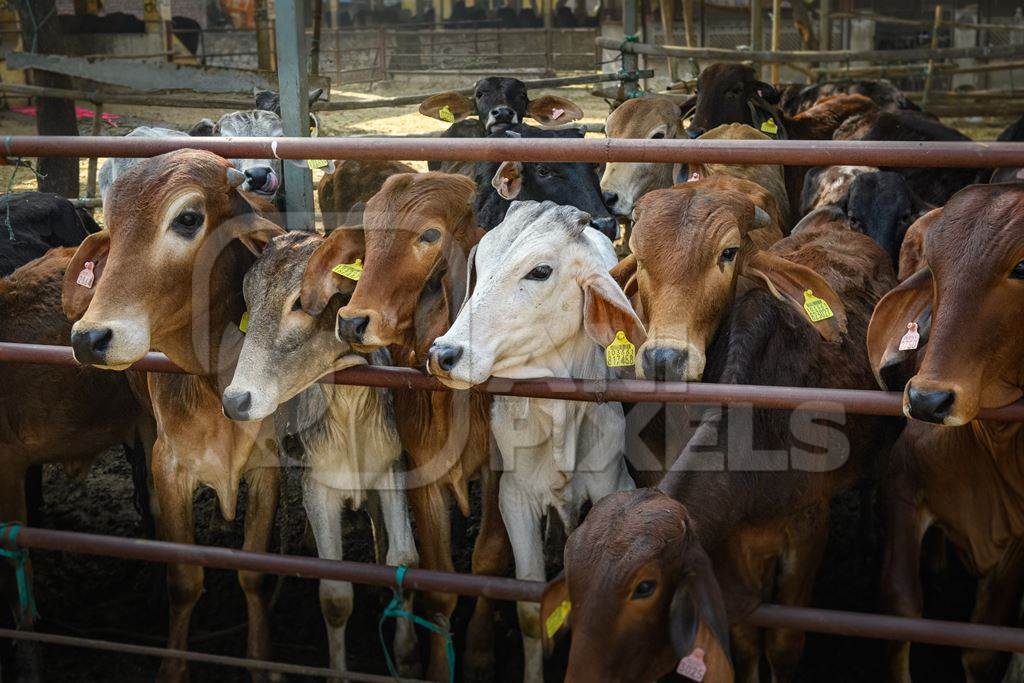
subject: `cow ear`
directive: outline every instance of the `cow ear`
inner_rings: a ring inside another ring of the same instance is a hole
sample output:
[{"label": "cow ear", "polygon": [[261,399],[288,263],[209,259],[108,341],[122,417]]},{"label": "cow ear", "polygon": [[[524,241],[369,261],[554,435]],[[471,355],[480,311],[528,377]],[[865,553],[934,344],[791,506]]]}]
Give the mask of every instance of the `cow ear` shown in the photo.
[{"label": "cow ear", "polygon": [[638,264],[634,254],[629,254],[621,260],[616,266],[611,269],[610,274],[623,291],[627,298],[632,298],[636,293],[638,287],[636,277]]},{"label": "cow ear", "polygon": [[522,188],[522,174],[523,166],[521,162],[513,161],[505,161],[499,167],[491,180],[491,184],[498,192],[501,197],[507,200],[515,199],[519,194]]},{"label": "cow ear", "polygon": [[275,224],[265,219],[260,218],[258,226],[239,235],[238,239],[246,248],[256,256],[259,257],[275,237],[285,234],[284,230]]},{"label": "cow ear", "polygon": [[687,575],[676,588],[670,606],[670,637],[674,653],[681,660],[688,657],[696,657],[702,660],[711,681],[733,681],[733,673],[729,651],[729,623],[720,588],[714,574],[709,558],[696,540],[692,539],[687,543],[684,559]]},{"label": "cow ear", "polygon": [[[883,297],[876,306],[868,327],[867,344],[870,364],[880,385],[890,390],[902,390],[908,380],[915,374],[922,348],[927,341],[932,315],[933,293],[933,279],[930,268],[924,267]],[[900,350],[901,342],[910,330],[910,324],[916,324],[919,337],[915,349]]]},{"label": "cow ear", "polygon": [[203,118],[191,127],[188,133],[189,136],[194,137],[210,137],[216,135],[216,125],[210,118]]},{"label": "cow ear", "polygon": [[419,106],[419,112],[426,116],[450,123],[461,121],[476,113],[474,101],[470,98],[453,91],[435,95],[428,98]]},{"label": "cow ear", "polygon": [[542,642],[545,654],[549,655],[553,652],[558,641],[569,633],[570,629],[571,604],[564,571],[546,585],[541,599],[540,618]]},{"label": "cow ear", "polygon": [[[762,250],[758,250],[746,258],[742,273],[753,279],[755,283],[766,288],[776,298],[788,304],[813,326],[825,340],[837,342],[847,330],[847,316],[843,302],[828,283],[819,275],[811,269]],[[815,321],[807,307],[809,301],[813,308],[815,299],[824,300],[833,315]]]},{"label": "cow ear", "polygon": [[565,98],[551,95],[545,95],[529,101],[526,113],[543,126],[552,126],[570,123],[583,117],[583,110],[572,101]]},{"label": "cow ear", "polygon": [[622,290],[609,273],[601,272],[587,278],[583,284],[584,296],[584,329],[591,338],[602,347],[606,347],[614,341],[618,331],[623,331],[629,342],[638,347],[646,341],[646,330]]},{"label": "cow ear", "polygon": [[357,259],[363,259],[365,252],[364,234],[361,226],[357,227],[341,226],[330,233],[316,249],[308,262],[301,281],[300,290],[300,300],[303,310],[310,315],[319,316],[327,306],[334,294],[346,294],[350,296],[355,289],[357,281],[332,271],[339,264],[354,264]]},{"label": "cow ear", "polygon": [[[70,321],[75,322],[85,314],[103,272],[109,251],[109,232],[105,229],[88,236],[78,247],[66,269],[62,287],[61,303],[64,313]],[[79,283],[80,276],[85,272],[91,270],[92,276],[88,286]]]},{"label": "cow ear", "polygon": [[777,105],[781,99],[781,95],[774,86],[765,82],[759,81],[754,84],[761,99],[770,104]]}]

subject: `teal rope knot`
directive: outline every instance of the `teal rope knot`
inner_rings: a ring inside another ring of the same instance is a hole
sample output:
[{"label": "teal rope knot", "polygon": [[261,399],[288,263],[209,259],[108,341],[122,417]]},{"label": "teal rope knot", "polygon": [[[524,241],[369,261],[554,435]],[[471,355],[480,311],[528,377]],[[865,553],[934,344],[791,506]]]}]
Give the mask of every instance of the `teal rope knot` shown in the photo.
[{"label": "teal rope knot", "polygon": [[455,652],[451,633],[447,628],[422,618],[404,609],[403,584],[408,567],[402,565],[396,568],[396,587],[393,591],[392,599],[383,611],[378,624],[378,633],[381,645],[384,652],[389,674],[397,680],[399,676],[386,643],[383,631],[384,623],[390,618],[405,619],[445,638],[445,646],[449,671],[449,683],[455,683]]},{"label": "teal rope knot", "polygon": [[[0,557],[6,558],[13,561],[14,565],[19,601],[19,605],[17,617],[20,624],[27,623],[39,616],[30,584],[27,577],[26,564],[29,558],[28,550],[17,548],[16,541],[17,536],[22,529],[22,525],[17,523],[0,523]],[[14,549],[9,549],[2,546],[8,546]]]}]

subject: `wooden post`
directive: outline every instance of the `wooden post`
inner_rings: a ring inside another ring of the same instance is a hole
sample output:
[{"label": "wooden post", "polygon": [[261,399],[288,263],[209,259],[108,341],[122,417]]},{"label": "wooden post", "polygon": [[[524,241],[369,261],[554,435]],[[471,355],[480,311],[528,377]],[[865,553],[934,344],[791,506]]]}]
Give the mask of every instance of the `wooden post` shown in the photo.
[{"label": "wooden post", "polygon": [[[279,88],[284,135],[292,137],[309,137],[308,76],[304,51],[304,17],[300,0],[276,0],[275,16]],[[291,230],[312,230],[314,226],[314,209],[311,171],[303,160],[283,160],[287,226]]]},{"label": "wooden post", "polygon": [[173,61],[173,36],[168,29],[171,18],[169,0],[143,0],[143,16],[147,33],[159,34],[162,53],[166,53],[164,58],[169,61]]},{"label": "wooden post", "polygon": [[[673,27],[674,21],[674,6],[675,0],[659,0],[659,7],[663,29],[664,39],[664,44],[671,45],[675,44],[675,39]],[[679,80],[678,73],[678,63],[676,59],[671,57],[666,57],[670,82],[674,83]],[[690,38],[687,32],[687,40]],[[690,46],[688,42],[686,46]]]},{"label": "wooden post", "polygon": [[[772,24],[771,49],[774,53],[780,50],[781,27],[781,17],[782,13],[781,6],[781,0],[773,0],[772,11]],[[777,85],[779,82],[779,64],[773,62],[770,69],[771,78],[771,82]],[[803,0],[792,0],[795,2],[799,2]]]},{"label": "wooden post", "polygon": [[830,0],[820,0],[819,31],[819,49],[823,51],[830,51],[831,33]]},{"label": "wooden post", "polygon": [[340,85],[342,80],[342,62],[341,55],[342,43],[340,30],[336,24],[333,28],[334,44],[334,62],[336,74],[335,79],[335,85]]},{"label": "wooden post", "polygon": [[[751,51],[757,52],[761,51],[763,43],[763,26],[762,22],[763,16],[761,0],[750,0],[750,45]],[[754,66],[756,76],[760,78],[760,65],[755,63]]]},{"label": "wooden post", "polygon": [[323,0],[314,0],[312,9],[313,13],[313,28],[311,41],[309,71],[310,75],[315,76],[319,76],[320,49],[322,25],[323,7]]},{"label": "wooden post", "polygon": [[[96,197],[97,165],[98,161],[96,157],[90,157],[87,163],[87,175],[85,197]],[[97,137],[102,135],[102,126],[103,104],[96,101],[91,131],[92,137]]]},{"label": "wooden post", "polygon": [[543,11],[544,35],[544,46],[545,70],[549,76],[554,74],[553,37],[553,4],[555,0],[541,0]]},{"label": "wooden post", "polygon": [[[635,53],[623,52],[622,57],[622,69],[627,75],[621,79],[621,86],[623,97],[627,99],[639,92],[639,84],[636,74],[639,64],[639,56]],[[637,0],[623,0],[623,41],[636,39],[638,29],[637,24]]]},{"label": "wooden post", "polygon": [[[922,108],[926,108],[928,103],[929,94],[932,86],[935,60],[930,58],[927,64],[926,75],[921,104]],[[934,50],[938,48],[939,36],[939,31],[941,26],[942,14],[942,6],[936,4],[931,39],[931,49]]]},{"label": "wooden post", "polygon": [[254,17],[257,46],[258,68],[262,71],[275,71],[275,63],[271,41],[270,20],[268,6],[268,0],[255,0],[254,7]]}]

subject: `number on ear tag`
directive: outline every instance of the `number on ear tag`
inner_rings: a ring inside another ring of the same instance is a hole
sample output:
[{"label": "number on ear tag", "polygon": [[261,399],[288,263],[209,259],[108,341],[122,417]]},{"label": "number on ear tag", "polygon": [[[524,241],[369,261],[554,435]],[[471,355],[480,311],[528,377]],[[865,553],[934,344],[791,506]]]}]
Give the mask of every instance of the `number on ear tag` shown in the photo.
[{"label": "number on ear tag", "polygon": [[80,272],[77,278],[76,283],[80,286],[87,288],[92,288],[95,279],[95,275],[94,271],[95,263],[91,261],[87,261],[83,264],[83,268]]},{"label": "number on ear tag", "polygon": [[819,322],[833,317],[833,312],[826,301],[815,296],[811,290],[805,290],[804,295],[804,308],[809,318],[813,322]]},{"label": "number on ear tag", "polygon": [[455,123],[455,117],[451,109],[447,104],[439,109],[438,115],[441,120],[450,123]]},{"label": "number on ear tag", "polygon": [[676,672],[682,676],[698,682],[702,681],[707,671],[707,665],[703,662],[704,652],[701,648],[697,648],[679,662]]},{"label": "number on ear tag", "polygon": [[617,331],[613,342],[606,347],[606,365],[609,367],[623,367],[635,365],[635,347],[628,339],[623,330]]},{"label": "number on ear tag", "polygon": [[357,259],[351,264],[339,264],[332,268],[332,272],[357,282],[359,280],[363,271],[363,265],[361,259]]},{"label": "number on ear tag", "polygon": [[920,340],[920,336],[917,323],[913,322],[908,324],[907,329],[908,330],[901,339],[899,345],[899,350],[902,351],[916,350],[918,348]]},{"label": "number on ear tag", "polygon": [[329,161],[325,160],[315,160],[311,159],[306,161],[308,166],[311,170],[323,169],[328,166]]},{"label": "number on ear tag", "polygon": [[545,626],[546,632],[549,638],[553,638],[558,631],[564,624],[571,610],[571,603],[568,601],[562,601],[549,615],[545,622]]},{"label": "number on ear tag", "polygon": [[556,120],[562,116],[565,112],[565,110],[561,108],[553,108],[551,112],[551,119]]},{"label": "number on ear tag", "polygon": [[247,332],[249,317],[248,311],[244,311],[238,324],[238,328],[243,334]]},{"label": "number on ear tag", "polygon": [[763,132],[772,135],[778,134],[778,126],[772,117],[761,123],[760,130]]}]

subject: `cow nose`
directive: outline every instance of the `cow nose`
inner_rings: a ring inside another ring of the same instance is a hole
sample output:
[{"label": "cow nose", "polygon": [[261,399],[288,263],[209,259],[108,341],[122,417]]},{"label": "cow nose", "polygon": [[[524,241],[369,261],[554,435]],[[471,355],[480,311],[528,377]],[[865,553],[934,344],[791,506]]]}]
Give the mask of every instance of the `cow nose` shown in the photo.
[{"label": "cow nose", "polygon": [[514,121],[515,113],[509,106],[499,106],[492,109],[490,113],[491,117],[495,123],[510,123]]},{"label": "cow nose", "polygon": [[618,237],[618,221],[613,217],[605,217],[592,220],[592,225],[602,233],[606,235],[610,240],[615,241]]},{"label": "cow nose", "polygon": [[699,137],[706,131],[702,128],[690,126],[686,130],[687,135],[690,139],[694,139]]},{"label": "cow nose", "polygon": [[910,416],[923,421],[940,424],[950,415],[956,398],[955,393],[941,390],[936,391],[920,390],[911,385],[907,391]]},{"label": "cow nose", "polygon": [[619,198],[617,193],[605,191],[603,194],[603,199],[606,206],[610,209],[614,208]]},{"label": "cow nose", "polygon": [[460,346],[446,345],[435,345],[430,348],[430,356],[436,366],[445,372],[450,372],[464,355],[464,348]]},{"label": "cow nose", "polygon": [[244,171],[250,189],[256,191],[263,189],[266,185],[270,177],[271,169],[267,167],[258,166],[249,168]]},{"label": "cow nose", "polygon": [[222,398],[222,404],[224,413],[228,418],[238,421],[243,421],[248,419],[248,412],[251,406],[251,393],[248,391],[240,391],[234,390],[229,387],[225,392]]},{"label": "cow nose", "polygon": [[679,381],[683,379],[687,368],[688,352],[667,348],[651,348],[645,350],[642,359],[645,378],[657,380]]},{"label": "cow nose", "polygon": [[336,331],[337,336],[340,341],[346,341],[350,343],[361,343],[369,323],[369,316],[345,317],[339,316],[337,320]]},{"label": "cow nose", "polygon": [[71,340],[75,358],[81,364],[99,364],[103,362],[104,356],[114,333],[110,328],[99,328],[82,331],[76,331],[72,333]]}]

